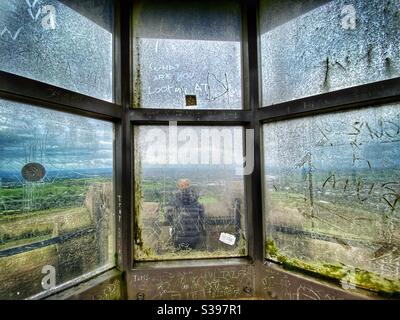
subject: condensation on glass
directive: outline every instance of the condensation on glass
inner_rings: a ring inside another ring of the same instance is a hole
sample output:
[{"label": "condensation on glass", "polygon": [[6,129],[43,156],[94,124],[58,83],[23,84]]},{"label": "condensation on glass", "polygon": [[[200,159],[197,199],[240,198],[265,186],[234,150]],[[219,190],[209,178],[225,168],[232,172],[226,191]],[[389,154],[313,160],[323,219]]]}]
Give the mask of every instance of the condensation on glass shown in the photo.
[{"label": "condensation on glass", "polygon": [[242,109],[241,59],[241,27],[240,8],[237,1],[197,1],[193,2],[179,1],[166,2],[144,1],[136,4],[133,21],[134,25],[134,47],[133,51],[134,67],[134,107],[153,108],[200,109]]},{"label": "condensation on glass", "polygon": [[400,292],[400,109],[400,104],[389,104],[383,106],[284,121],[263,125],[264,147],[264,206],[266,213],[266,254],[271,259],[325,276],[337,279],[345,289],[356,286],[387,293]]},{"label": "condensation on glass", "polygon": [[113,100],[112,71],[112,55],[113,9],[111,0],[88,1],[68,0],[63,1],[51,0],[39,0],[13,1],[0,1],[0,70],[26,77],[108,101]]},{"label": "condensation on glass", "polygon": [[246,256],[247,250],[245,221],[246,205],[244,198],[243,155],[243,131],[241,127],[204,127],[172,126],[140,126],[134,128],[135,150],[135,223],[134,252],[135,260],[145,261]]},{"label": "condensation on glass", "polygon": [[111,123],[91,119],[12,102],[0,100],[0,299],[19,299],[34,295],[98,268],[112,264],[114,249],[113,229],[114,224],[112,172],[113,162],[113,127]]},{"label": "condensation on glass", "polygon": [[400,0],[348,0],[324,1],[320,0],[304,1],[283,1],[261,0],[261,47],[263,106],[269,105],[387,79],[398,77],[400,73]]}]

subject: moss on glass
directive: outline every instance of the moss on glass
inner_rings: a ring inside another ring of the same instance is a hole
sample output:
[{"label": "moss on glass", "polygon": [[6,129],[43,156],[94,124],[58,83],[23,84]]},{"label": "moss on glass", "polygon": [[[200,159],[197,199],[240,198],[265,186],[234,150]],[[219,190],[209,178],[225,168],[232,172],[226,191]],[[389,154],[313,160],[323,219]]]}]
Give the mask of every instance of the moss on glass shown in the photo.
[{"label": "moss on glass", "polygon": [[[324,264],[319,262],[309,261],[304,261],[294,258],[290,258],[280,253],[278,247],[273,239],[268,239],[265,244],[267,257],[281,264],[285,269],[299,271],[322,279],[331,280],[341,283],[345,280],[349,283],[361,288],[376,292],[377,293],[384,296],[400,296],[400,281],[382,277],[375,273],[357,268],[353,268],[340,264]],[[351,269],[354,273],[354,277],[348,277]]]}]

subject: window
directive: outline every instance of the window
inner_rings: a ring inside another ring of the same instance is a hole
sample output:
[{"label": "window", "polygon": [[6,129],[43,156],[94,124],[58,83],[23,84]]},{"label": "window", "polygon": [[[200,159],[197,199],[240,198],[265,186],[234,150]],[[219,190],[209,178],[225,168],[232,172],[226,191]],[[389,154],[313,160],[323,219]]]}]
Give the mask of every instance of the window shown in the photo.
[{"label": "window", "polygon": [[357,1],[344,1],[340,0],[330,1],[317,0],[307,1],[276,1],[262,0],[261,5],[261,49],[263,106],[270,105],[377,81],[398,77],[400,73],[399,57],[400,21],[398,13],[400,9],[400,1],[363,0]]},{"label": "window", "polygon": [[[262,102],[265,107],[261,112],[263,148],[263,201],[265,217],[265,257],[289,269],[293,269],[337,282],[344,289],[362,288],[388,295],[396,294],[400,291],[399,228],[399,152],[400,118],[398,98],[388,100],[390,88],[399,76],[399,1],[275,1],[261,0],[260,5],[260,21],[262,80]],[[272,106],[284,102],[286,107]],[[326,94],[337,90],[335,95]]]},{"label": "window", "polygon": [[[397,297],[400,291],[399,177],[400,109],[399,23],[400,0],[210,1],[19,0],[0,1],[0,298],[9,299],[82,295],[80,283],[97,291],[91,298],[118,296],[118,287],[125,287],[127,299],[228,298],[301,298],[310,292],[317,297],[342,298],[362,289]],[[281,271],[285,268],[335,282],[340,289]]]},{"label": "window", "polygon": [[[134,261],[147,261],[232,257],[247,256],[246,223],[246,209],[243,166],[243,145],[244,131],[242,127],[177,125],[178,119],[172,113],[170,125],[155,125],[143,123],[134,127]],[[133,50],[134,70],[133,107],[145,109],[195,109],[242,109],[242,85],[241,10],[239,2],[233,1],[214,2],[208,1],[196,1],[192,2],[176,1],[165,3],[158,1],[141,1],[134,6],[133,27]],[[194,124],[199,118],[193,113],[186,113]],[[157,113],[151,119],[157,121]]]},{"label": "window", "polygon": [[271,259],[325,276],[339,279],[343,283],[386,293],[398,292],[400,288],[399,276],[400,270],[399,252],[400,192],[399,175],[400,143],[400,119],[399,104],[395,103],[382,106],[276,122],[264,125],[264,167],[265,199],[267,218],[267,256]]},{"label": "window", "polygon": [[243,155],[243,131],[241,127],[204,127],[172,126],[139,126],[135,128],[136,153],[135,158],[135,255],[135,260],[158,260],[247,256],[246,229],[245,225],[246,205],[244,197]]},{"label": "window", "polygon": [[241,59],[241,25],[239,4],[235,1],[222,1],[217,3],[210,1],[197,1],[188,3],[184,1],[163,2],[159,1],[146,2],[136,5],[134,16],[134,51],[133,55],[135,67],[134,74],[134,107],[153,108],[200,109],[242,109]]},{"label": "window", "polygon": [[108,101],[113,100],[112,77],[113,9],[111,0],[88,1],[66,0],[62,1],[52,0],[28,0],[24,1],[1,1],[0,6],[0,70],[33,79]]},{"label": "window", "polygon": [[[113,264],[114,245],[113,156],[113,124],[106,122],[44,109],[24,104],[0,100],[0,299],[13,299],[26,298],[50,288],[46,285],[58,285],[101,267]],[[54,274],[55,283],[42,283],[45,276]]]}]

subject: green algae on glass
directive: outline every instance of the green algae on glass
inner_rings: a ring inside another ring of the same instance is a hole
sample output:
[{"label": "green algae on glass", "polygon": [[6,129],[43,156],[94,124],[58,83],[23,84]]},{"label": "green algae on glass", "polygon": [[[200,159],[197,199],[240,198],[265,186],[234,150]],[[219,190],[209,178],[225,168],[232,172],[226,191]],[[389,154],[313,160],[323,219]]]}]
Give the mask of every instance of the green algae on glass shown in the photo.
[{"label": "green algae on glass", "polygon": [[319,262],[307,262],[294,258],[290,258],[280,253],[278,247],[273,239],[268,239],[265,244],[267,257],[280,263],[285,269],[290,270],[297,271],[324,279],[331,280],[335,280],[341,283],[345,280],[354,285],[360,288],[373,291],[384,296],[400,296],[400,281],[382,277],[375,273],[360,269],[361,268],[354,268],[354,277],[348,278],[352,267],[341,264],[326,264]]},{"label": "green algae on glass", "polygon": [[266,252],[269,257],[273,258],[277,258],[278,256],[278,249],[275,243],[272,239],[270,239],[266,241]]},{"label": "green algae on glass", "polygon": [[247,251],[247,240],[244,232],[242,230],[240,233],[240,237],[238,245],[238,249],[239,255],[243,256],[246,255]]},{"label": "green algae on glass", "polygon": [[135,183],[135,203],[134,226],[134,244],[135,246],[134,255],[137,260],[145,260],[146,258],[154,256],[154,251],[150,248],[145,245],[142,237],[141,218],[141,194],[140,183]]},{"label": "green algae on glass", "polygon": [[138,259],[138,261],[155,262],[161,261],[180,260],[192,260],[205,259],[228,258],[237,258],[241,249],[229,252],[222,250],[209,251],[203,250],[177,250],[173,252],[169,252],[164,254],[155,254],[153,250],[149,255],[141,255]]},{"label": "green algae on glass", "polygon": [[156,253],[154,249],[145,246],[142,241],[141,246],[136,246],[135,258],[139,261],[151,261],[180,260],[208,259],[213,258],[234,258],[246,255],[247,251],[246,240],[244,233],[245,232],[241,232],[238,242],[237,246],[234,250],[230,251],[222,250],[223,249],[209,251],[202,249],[181,249],[170,247],[167,253]]},{"label": "green algae on glass", "polygon": [[142,86],[141,75],[141,71],[140,50],[140,39],[136,37],[136,60],[137,58],[135,69],[134,85],[133,106],[135,108],[140,108],[141,106]]},{"label": "green algae on glass", "polygon": [[134,45],[135,43],[133,55],[135,60],[134,62],[135,66],[133,84],[133,90],[134,88],[133,97],[133,108],[140,108],[141,106],[142,89],[141,72],[141,61],[140,50],[141,52],[140,43],[140,38],[137,33],[140,27],[140,15],[143,5],[140,1],[135,5],[135,10],[133,10],[132,17],[132,21],[134,36]]},{"label": "green algae on glass", "polygon": [[[145,246],[143,240],[142,236],[141,219],[143,195],[141,184],[141,175],[142,177],[141,168],[141,164],[139,152],[135,152],[135,157],[134,172],[135,176],[134,191],[134,213],[133,217],[134,223],[134,257],[139,260],[143,254],[147,257],[154,255],[152,249]],[[135,138],[137,128],[134,128],[134,143],[135,151],[139,151],[138,148],[139,148],[138,143]]]}]

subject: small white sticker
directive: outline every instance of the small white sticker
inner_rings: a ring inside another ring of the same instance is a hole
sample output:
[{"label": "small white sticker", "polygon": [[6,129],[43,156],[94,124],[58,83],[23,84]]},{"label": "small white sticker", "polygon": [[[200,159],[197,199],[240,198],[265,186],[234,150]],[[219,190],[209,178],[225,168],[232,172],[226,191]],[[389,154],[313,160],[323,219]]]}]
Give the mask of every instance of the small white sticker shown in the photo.
[{"label": "small white sticker", "polygon": [[226,233],[221,233],[219,239],[222,242],[229,245],[234,245],[236,240],[236,236]]}]

